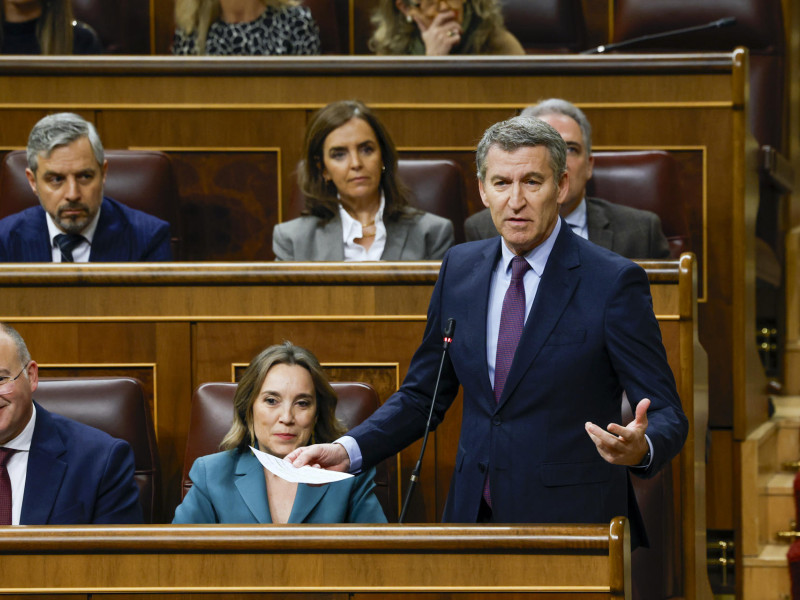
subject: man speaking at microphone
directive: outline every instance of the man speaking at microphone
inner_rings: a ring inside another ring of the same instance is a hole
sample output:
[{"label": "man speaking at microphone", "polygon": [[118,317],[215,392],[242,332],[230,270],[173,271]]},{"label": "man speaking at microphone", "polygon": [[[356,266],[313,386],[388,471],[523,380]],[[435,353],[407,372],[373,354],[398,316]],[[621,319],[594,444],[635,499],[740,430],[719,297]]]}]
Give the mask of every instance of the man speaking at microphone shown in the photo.
[{"label": "man speaking at microphone", "polygon": [[[449,522],[544,523],[599,523],[621,515],[631,518],[633,544],[647,543],[629,477],[653,475],[680,451],[688,429],[653,311],[647,275],[637,264],[577,236],[559,217],[559,202],[567,194],[566,145],[556,129],[536,118],[516,117],[489,127],[479,145],[476,156],[480,195],[502,237],[458,245],[446,254],[429,306],[425,333],[402,386],[375,414],[335,443],[301,448],[286,457],[296,465],[317,464],[324,468],[354,472],[374,465],[420,438],[424,430],[441,358],[443,324],[451,317],[458,324],[442,374],[432,422],[437,425],[463,385],[463,417],[455,468],[442,520]],[[626,391],[636,417],[623,427],[620,397]]]}]

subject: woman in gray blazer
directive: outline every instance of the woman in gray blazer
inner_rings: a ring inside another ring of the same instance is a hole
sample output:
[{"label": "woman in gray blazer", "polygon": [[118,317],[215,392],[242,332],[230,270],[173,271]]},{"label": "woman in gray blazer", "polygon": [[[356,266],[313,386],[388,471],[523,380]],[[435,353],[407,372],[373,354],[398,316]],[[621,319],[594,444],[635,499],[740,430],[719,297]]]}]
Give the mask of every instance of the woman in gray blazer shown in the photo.
[{"label": "woman in gray blazer", "polygon": [[410,207],[409,192],[397,177],[397,151],[386,129],[369,108],[359,101],[340,101],[329,104],[313,116],[306,133],[303,156],[298,172],[299,185],[306,198],[306,204],[301,217],[275,226],[273,233],[273,249],[277,260],[302,261],[439,260],[454,242],[453,226],[450,220]]}]

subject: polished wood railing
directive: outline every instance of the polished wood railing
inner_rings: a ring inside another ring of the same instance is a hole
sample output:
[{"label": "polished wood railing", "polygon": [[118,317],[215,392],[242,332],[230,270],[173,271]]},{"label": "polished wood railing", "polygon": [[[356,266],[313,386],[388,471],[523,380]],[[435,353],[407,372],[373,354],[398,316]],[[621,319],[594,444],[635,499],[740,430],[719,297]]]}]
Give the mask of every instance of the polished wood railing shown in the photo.
[{"label": "polished wood railing", "polygon": [[176,593],[262,593],[351,594],[402,593],[404,598],[422,592],[486,594],[487,598],[499,593],[566,594],[583,598],[629,600],[631,587],[630,544],[627,519],[617,517],[609,525],[491,526],[295,525],[140,527],[46,527],[0,528],[0,594],[80,594],[137,593],[139,598]]}]

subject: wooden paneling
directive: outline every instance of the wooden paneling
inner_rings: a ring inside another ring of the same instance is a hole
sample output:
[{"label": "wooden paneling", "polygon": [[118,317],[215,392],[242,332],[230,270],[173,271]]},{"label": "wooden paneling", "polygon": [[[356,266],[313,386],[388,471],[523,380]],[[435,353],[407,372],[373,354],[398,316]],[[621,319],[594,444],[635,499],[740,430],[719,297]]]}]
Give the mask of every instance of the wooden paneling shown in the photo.
[{"label": "wooden paneling", "polygon": [[[725,54],[641,56],[480,58],[458,59],[299,58],[222,60],[218,59],[0,59],[0,114],[5,122],[25,124],[0,132],[0,148],[22,146],[34,116],[56,109],[78,110],[96,120],[107,147],[170,149],[180,153],[209,152],[221,157],[275,148],[274,158],[257,163],[259,178],[277,168],[279,200],[255,219],[261,247],[247,249],[268,257],[271,224],[290,208],[291,174],[301,153],[302,134],[310,112],[335,99],[358,97],[374,107],[406,155],[468,154],[489,124],[508,117],[542,96],[567,97],[584,109],[593,124],[595,146],[608,149],[664,148],[687,159],[681,162],[682,184],[693,193],[692,246],[702,253],[700,336],[709,353],[711,422],[714,427],[732,428],[738,440],[766,417],[765,385],[754,341],[754,217],[757,204],[756,167],[746,139],[745,52]],[[271,194],[259,182],[240,188],[243,195]],[[229,192],[216,188],[208,193],[226,196]],[[473,194],[469,209],[480,208]],[[704,195],[697,215],[697,194]]]},{"label": "wooden paneling", "polygon": [[605,525],[517,526],[340,526],[282,525],[222,527],[8,528],[0,532],[0,592],[53,593],[83,591],[91,593],[252,592],[312,593],[373,592],[402,592],[406,597],[418,592],[468,592],[492,595],[503,592],[566,593],[571,597],[630,599],[630,544],[627,520],[619,518]]}]

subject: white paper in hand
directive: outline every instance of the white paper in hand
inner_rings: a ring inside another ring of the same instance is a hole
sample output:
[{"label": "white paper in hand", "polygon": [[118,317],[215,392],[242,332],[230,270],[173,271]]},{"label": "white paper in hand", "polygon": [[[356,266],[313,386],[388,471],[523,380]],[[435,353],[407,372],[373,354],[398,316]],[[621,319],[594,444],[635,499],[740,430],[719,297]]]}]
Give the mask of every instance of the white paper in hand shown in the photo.
[{"label": "white paper in hand", "polygon": [[323,484],[343,480],[354,476],[350,474],[305,466],[298,469],[289,462],[254,448],[250,447],[252,451],[264,468],[287,481],[299,483],[318,484]]}]

